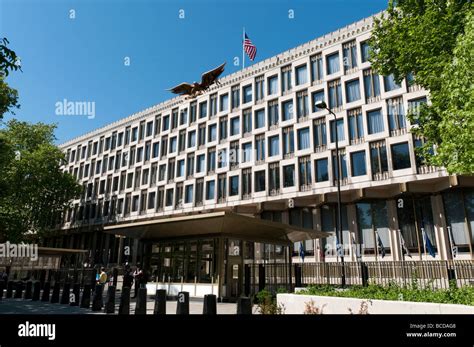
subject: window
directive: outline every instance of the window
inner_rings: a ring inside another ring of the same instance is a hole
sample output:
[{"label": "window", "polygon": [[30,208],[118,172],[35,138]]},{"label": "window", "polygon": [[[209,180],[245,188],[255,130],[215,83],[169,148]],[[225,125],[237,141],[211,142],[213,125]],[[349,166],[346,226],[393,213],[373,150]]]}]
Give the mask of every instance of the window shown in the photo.
[{"label": "window", "polygon": [[148,123],[147,121],[146,128],[146,136],[149,137],[147,136],[152,136],[153,134],[153,121],[149,121]]},{"label": "window", "polygon": [[263,170],[255,172],[255,192],[258,192],[265,191],[265,170]]},{"label": "window", "polygon": [[176,136],[171,138],[170,137],[169,153],[175,153],[177,149],[177,138]]},{"label": "window", "polygon": [[361,49],[361,59],[363,63],[369,61],[370,56],[369,55],[369,45],[368,41],[364,41],[360,43]]},{"label": "window", "polygon": [[317,112],[321,110],[316,107],[316,105],[317,103],[321,101],[325,101],[325,99],[324,90],[318,90],[320,91],[313,92],[312,95],[312,110],[313,112]]},{"label": "window", "polygon": [[391,150],[393,166],[393,170],[397,170],[409,168],[411,167],[410,158],[409,147],[407,142],[403,142],[405,143],[400,143],[391,145]]},{"label": "window", "polygon": [[415,125],[417,123],[417,119],[423,106],[427,104],[427,98],[425,97],[415,99],[411,100],[408,101],[408,109],[410,114],[414,116],[414,121]]},{"label": "window", "polygon": [[320,149],[327,144],[326,126],[326,122],[325,117],[323,117],[315,120],[314,121],[313,127],[314,139],[314,143],[315,149]]},{"label": "window", "polygon": [[311,58],[311,82],[315,82],[319,81],[323,79],[323,65],[322,56],[323,55],[320,54],[313,56]]},{"label": "window", "polygon": [[193,188],[194,188],[192,184],[185,186],[185,203],[192,203],[193,201]]},{"label": "window", "polygon": [[255,78],[255,100],[258,101],[263,99],[264,97],[264,76],[259,76]]},{"label": "window", "polygon": [[306,84],[308,80],[307,75],[307,65],[306,64],[296,67],[295,71],[296,73],[296,80],[295,82],[297,86],[300,85]]},{"label": "window", "polygon": [[282,116],[284,122],[293,118],[293,100],[291,99],[282,103]]},{"label": "window", "polygon": [[175,204],[175,208],[182,208],[183,200],[183,185],[184,184],[180,183],[176,185],[176,189]]},{"label": "window", "polygon": [[166,164],[163,164],[159,166],[159,169],[158,180],[161,181],[165,180],[166,166]]},{"label": "window", "polygon": [[388,172],[388,166],[387,153],[386,148],[385,141],[377,141],[379,142],[374,142],[370,144],[371,168],[374,179],[378,179],[382,178],[384,173]]},{"label": "window", "polygon": [[[155,136],[159,134],[160,134],[161,130],[161,115],[160,115],[155,118],[155,132],[154,130]],[[127,138],[127,133],[126,136]]]},{"label": "window", "polygon": [[207,101],[206,101],[199,103],[199,118],[203,118],[207,117]]},{"label": "window", "polygon": [[138,207],[139,201],[140,196],[138,195],[136,195],[132,197],[132,212],[138,211]]},{"label": "window", "polygon": [[259,162],[265,160],[265,137],[263,134],[255,137],[255,141],[256,157],[256,161]]},{"label": "window", "polygon": [[[383,246],[386,253],[390,253],[390,239],[388,225],[387,205],[385,201],[379,201],[372,203],[356,203],[357,220],[357,224],[359,228],[359,239],[364,246],[364,253],[369,253],[373,254],[377,251],[380,252],[380,244]],[[380,239],[380,243],[376,241],[376,235],[378,235]]]},{"label": "window", "polygon": [[299,158],[299,182],[300,188],[304,189],[312,184],[311,171],[311,166],[310,157],[306,156],[304,157]]},{"label": "window", "polygon": [[172,110],[172,114],[171,127],[172,129],[176,129],[178,126],[178,109],[176,108]]},{"label": "window", "polygon": [[242,162],[249,162],[252,158],[251,159],[252,153],[252,143],[250,142],[246,143],[243,143],[242,146],[243,157],[242,158]]},{"label": "window", "polygon": [[240,134],[240,118],[238,117],[232,117],[230,121],[230,134],[231,136]]},{"label": "window", "polygon": [[163,117],[163,131],[165,131],[169,130],[170,121],[170,117],[171,116],[167,115]]},{"label": "window", "polygon": [[379,75],[374,73],[371,69],[367,69],[363,71],[364,79],[364,87],[366,100],[368,103],[376,101],[380,96],[380,92]]},{"label": "window", "polygon": [[339,54],[340,53],[336,52],[326,57],[327,67],[327,74],[330,75],[339,72],[340,68],[339,61]]},{"label": "window", "polygon": [[206,182],[206,200],[210,200],[214,199],[215,191],[215,180]]},{"label": "window", "polygon": [[149,140],[145,145],[145,149],[144,160],[145,162],[150,160],[151,150],[151,143]]},{"label": "window", "polygon": [[210,111],[210,115],[211,117],[216,115],[217,113],[217,94],[215,93],[210,96],[210,106],[209,104]]},{"label": "window", "polygon": [[156,142],[153,144],[152,155],[153,158],[157,158],[159,155],[159,142]]},{"label": "window", "polygon": [[369,111],[368,110],[367,115],[368,133],[371,134],[379,133],[384,131],[384,127],[381,109],[376,109],[378,110]]},{"label": "window", "polygon": [[248,109],[243,111],[243,132],[244,134],[249,133],[251,133],[252,129],[252,113],[251,109]]},{"label": "window", "polygon": [[203,179],[199,179],[197,180],[196,181],[196,187],[195,200],[195,204],[197,205],[201,205],[203,201],[204,195],[204,181]]},{"label": "window", "polygon": [[288,92],[292,89],[291,67],[291,66],[292,65],[288,65],[288,66],[283,67],[281,71],[282,71],[282,91],[284,94]]},{"label": "window", "polygon": [[239,176],[232,176],[229,178],[230,182],[230,190],[229,195],[232,196],[238,195],[239,191]]},{"label": "window", "polygon": [[231,170],[236,168],[236,167],[239,163],[239,142],[238,140],[230,143],[230,148],[229,159],[231,166]]},{"label": "window", "polygon": [[[137,141],[138,137],[138,127],[134,127],[132,130],[132,142]],[[101,152],[100,145],[99,147],[99,152]]]},{"label": "window", "polygon": [[271,195],[274,195],[278,193],[280,189],[280,171],[279,164],[277,163],[270,163],[269,166],[269,190]]},{"label": "window", "polygon": [[349,138],[351,142],[351,144],[357,143],[361,140],[362,140],[364,136],[363,121],[362,112],[360,108],[356,108],[358,109],[349,110],[348,112],[349,134]]},{"label": "window", "polygon": [[250,84],[243,87],[243,104],[248,103],[252,101],[252,85]]},{"label": "window", "polygon": [[183,159],[178,161],[177,170],[177,177],[184,177],[185,164],[185,160]]},{"label": "window", "polygon": [[145,121],[141,121],[139,127],[139,140],[143,140],[145,136]]},{"label": "window", "polygon": [[194,175],[194,154],[192,154],[187,156],[187,163],[186,167],[187,173],[186,171],[186,176],[189,177]]},{"label": "window", "polygon": [[175,161],[174,159],[170,159],[168,163],[168,178],[167,176],[168,181],[170,181],[174,180],[175,176]]},{"label": "window", "polygon": [[295,166],[293,165],[285,165],[287,166],[283,166],[283,178],[284,180],[283,185],[285,188],[294,186],[294,178]]},{"label": "window", "polygon": [[204,124],[200,124],[198,130],[198,144],[199,146],[203,146],[205,144],[206,136],[205,138],[206,130],[206,125]]},{"label": "window", "polygon": [[406,129],[405,114],[403,104],[403,100],[402,96],[397,98],[389,99],[387,101],[388,117],[390,130],[392,135],[398,135],[402,130]]},{"label": "window", "polygon": [[268,103],[268,110],[269,126],[271,127],[277,125],[278,125],[279,121],[278,106],[278,100],[273,100]]},{"label": "window", "polygon": [[180,125],[183,125],[187,123],[187,108],[185,108],[180,111]]},{"label": "window", "polygon": [[148,184],[149,174],[149,169],[144,169],[142,175],[142,180],[141,184],[143,185],[147,185]]},{"label": "window", "polygon": [[209,125],[208,134],[208,142],[216,141],[217,139],[217,125],[215,124],[211,124],[213,125]]},{"label": "window", "polygon": [[357,51],[356,40],[343,44],[343,60],[345,71],[347,71],[353,69],[358,66],[357,65]]},{"label": "window", "polygon": [[334,108],[338,108],[342,106],[342,97],[341,84],[340,80],[336,80],[328,83],[329,91],[328,89],[329,97],[329,108],[333,109]]},{"label": "window", "polygon": [[143,147],[141,147],[137,149],[137,163],[141,162],[143,159]]},{"label": "window", "polygon": [[190,124],[196,122],[197,112],[197,104],[196,102],[192,102],[190,105]]},{"label": "window", "polygon": [[227,189],[226,182],[227,184],[227,179],[225,174],[223,174],[218,176],[218,189],[217,193],[219,201],[219,202],[223,202],[221,200],[225,199],[227,194]]},{"label": "window", "polygon": [[[337,131],[337,138],[338,142],[342,141],[345,139],[344,132],[344,120],[342,119],[337,119],[337,121],[332,120],[331,122],[330,120],[331,138],[331,143],[334,143],[336,140],[336,129]],[[337,130],[336,127],[335,122],[337,122]]]},{"label": "window", "polygon": [[308,101],[308,94],[307,90],[299,92],[298,92],[296,96],[297,106],[297,115],[298,119],[305,117],[309,114]]},{"label": "window", "polygon": [[[345,150],[339,150],[340,162],[340,163],[342,170],[342,179],[347,178],[347,164],[346,155],[344,151]],[[338,172],[339,172],[337,163],[336,152],[332,150],[332,164],[334,180],[335,180],[339,178],[339,176]]]},{"label": "window", "polygon": [[400,88],[401,86],[395,82],[393,73],[392,74],[388,76],[384,76],[384,84],[385,92],[387,92]]},{"label": "window", "polygon": [[222,168],[227,166],[227,149],[223,148],[225,149],[220,149],[218,152],[218,160],[217,165],[218,163],[218,168]]},{"label": "window", "polygon": [[223,112],[227,111],[229,107],[229,96],[227,93],[220,96],[220,111]]},{"label": "window", "polygon": [[298,150],[302,150],[306,149],[310,147],[310,136],[309,129],[307,126],[306,128],[298,129]]},{"label": "window", "polygon": [[365,151],[359,151],[351,153],[351,175],[353,176],[357,176],[366,175],[367,171],[366,170],[366,155]]},{"label": "window", "polygon": [[286,157],[294,153],[294,134],[293,127],[287,127],[283,129],[283,153]]},{"label": "window", "polygon": [[279,136],[277,135],[275,136],[269,137],[269,157],[278,155],[279,153]]},{"label": "window", "polygon": [[252,173],[250,168],[248,169],[246,169],[242,170],[242,197],[244,198],[248,198],[251,194],[251,181]]},{"label": "window", "polygon": [[219,140],[221,141],[227,139],[227,126],[228,120],[227,116],[226,116],[219,118]]},{"label": "window", "polygon": [[205,154],[202,154],[197,156],[197,163],[196,172],[199,173],[204,172],[205,166]]},{"label": "window", "polygon": [[214,172],[216,168],[216,152],[215,148],[210,148],[208,152],[208,163],[207,161],[208,168],[207,166],[208,172]]},{"label": "window", "polygon": [[240,87],[238,84],[237,86],[233,86],[231,90],[231,108],[234,109],[238,108],[240,105]]},{"label": "window", "polygon": [[191,148],[195,146],[196,144],[196,132],[195,130],[188,132],[188,148]]},{"label": "window", "polygon": [[359,79],[355,79],[350,81],[346,82],[346,100],[348,103],[360,100],[361,96],[360,95],[360,90]]},{"label": "window", "polygon": [[328,160],[329,159],[326,158],[322,159],[315,160],[316,182],[322,182],[327,181],[329,180],[328,169]]},{"label": "window", "polygon": [[261,128],[265,126],[265,109],[255,110],[255,127],[256,129]]},{"label": "window", "polygon": [[275,75],[268,78],[268,95],[274,95],[278,93],[278,77],[279,76]]},{"label": "window", "polygon": [[173,188],[166,190],[166,198],[165,205],[168,206],[172,206],[173,202]]}]

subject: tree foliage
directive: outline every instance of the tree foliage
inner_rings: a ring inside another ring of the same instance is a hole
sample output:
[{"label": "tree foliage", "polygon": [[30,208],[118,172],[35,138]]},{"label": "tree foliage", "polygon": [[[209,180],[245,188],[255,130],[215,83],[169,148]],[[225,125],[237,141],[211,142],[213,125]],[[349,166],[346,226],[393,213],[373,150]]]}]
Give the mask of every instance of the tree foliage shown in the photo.
[{"label": "tree foliage", "polygon": [[10,112],[14,114],[13,109],[19,108],[18,98],[18,94],[16,90],[12,88],[4,81],[5,77],[9,75],[9,71],[14,71],[21,70],[18,58],[15,52],[6,46],[10,43],[5,37],[0,40],[0,121],[5,113]]},{"label": "tree foliage", "polygon": [[473,71],[474,61],[473,57],[474,19],[472,1],[462,0],[391,0],[387,10],[380,19],[376,19],[374,31],[371,40],[371,61],[375,70],[379,73],[385,75],[393,74],[397,83],[410,73],[414,75],[415,83],[430,91],[430,105],[421,108],[419,114],[409,114],[410,122],[418,124],[411,131],[426,139],[426,145],[421,149],[423,157],[432,165],[445,166],[449,173],[470,174],[474,172],[474,141],[472,141],[474,125],[474,96]]},{"label": "tree foliage", "polygon": [[65,155],[53,143],[55,126],[41,123],[31,124],[15,120],[10,120],[4,129],[0,129],[0,139],[5,144],[2,148],[0,170],[0,239],[7,239],[13,242],[21,241],[30,234],[40,237],[46,234],[60,214],[68,207],[71,200],[80,194],[81,188],[69,173],[64,173],[60,167]]}]

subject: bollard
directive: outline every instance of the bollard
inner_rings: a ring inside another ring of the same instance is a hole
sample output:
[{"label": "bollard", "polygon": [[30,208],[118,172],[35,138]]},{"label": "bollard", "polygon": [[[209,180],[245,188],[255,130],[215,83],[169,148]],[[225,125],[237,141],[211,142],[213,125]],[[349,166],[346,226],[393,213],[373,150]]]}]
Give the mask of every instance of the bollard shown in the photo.
[{"label": "bollard", "polygon": [[245,315],[252,314],[252,308],[251,299],[248,297],[239,297],[237,301],[237,314]]},{"label": "bollard", "polygon": [[95,288],[93,300],[92,305],[92,311],[101,311],[102,307],[102,294],[103,286],[101,285],[96,285]]},{"label": "bollard", "polygon": [[147,289],[145,288],[139,288],[138,293],[135,309],[135,314],[138,315],[146,315],[147,294]]},{"label": "bollard", "polygon": [[31,299],[32,295],[32,286],[33,282],[30,280],[31,281],[27,281],[26,286],[24,297],[25,301],[27,299]]},{"label": "bollard", "polygon": [[166,315],[166,290],[162,289],[158,289],[156,292],[155,299],[154,314],[157,315],[162,315],[160,314]]},{"label": "bollard", "polygon": [[366,263],[364,262],[360,262],[361,270],[361,276],[362,284],[364,287],[368,286],[369,275],[368,271],[368,267]]},{"label": "bollard", "polygon": [[5,287],[5,283],[6,285],[5,281],[1,280],[0,281],[0,300],[2,300],[3,296],[3,292]]},{"label": "bollard", "polygon": [[[40,301],[47,302],[50,300],[50,283],[49,281],[44,283],[42,296]],[[40,285],[41,287],[41,283],[40,281]]]},{"label": "bollard", "polygon": [[189,313],[189,292],[188,292],[183,291],[178,293],[177,302],[177,309],[176,314],[181,315],[188,315]]},{"label": "bollard", "polygon": [[89,309],[90,305],[91,293],[91,288],[90,284],[85,284],[84,287],[81,299],[81,302],[80,307]]},{"label": "bollard", "polygon": [[23,282],[21,281],[17,281],[15,287],[15,291],[14,298],[19,299],[23,298],[22,297],[23,291]]},{"label": "bollard", "polygon": [[33,284],[33,292],[32,301],[39,301],[40,297],[41,283],[39,281],[35,281]]},{"label": "bollard", "polygon": [[204,296],[203,314],[206,315],[216,315],[217,313],[217,299],[216,295],[210,294]]},{"label": "bollard", "polygon": [[108,287],[107,298],[107,300],[105,306],[105,312],[108,314],[113,314],[115,310],[115,297],[116,287],[112,285]]},{"label": "bollard", "polygon": [[53,290],[50,303],[59,303],[60,288],[60,284],[59,282],[55,282],[54,287],[53,285]]},{"label": "bollard", "polygon": [[118,269],[116,268],[114,268],[112,273],[113,279],[113,285],[116,289],[117,286],[118,278]]},{"label": "bollard", "polygon": [[14,285],[13,281],[8,281],[7,284],[6,298],[12,298],[13,292],[13,283]]},{"label": "bollard", "polygon": [[70,284],[71,283],[67,282],[65,283],[64,284],[63,289],[61,297],[60,304],[69,304],[70,288]]},{"label": "bollard", "polygon": [[302,287],[302,269],[300,265],[298,264],[294,264],[295,282],[295,287]]},{"label": "bollard", "polygon": [[119,315],[129,315],[130,313],[130,287],[124,287],[123,286],[120,300],[119,311]]},{"label": "bollard", "polygon": [[79,283],[75,283],[73,286],[72,294],[73,294],[70,300],[70,306],[79,306],[80,294],[80,285]]}]

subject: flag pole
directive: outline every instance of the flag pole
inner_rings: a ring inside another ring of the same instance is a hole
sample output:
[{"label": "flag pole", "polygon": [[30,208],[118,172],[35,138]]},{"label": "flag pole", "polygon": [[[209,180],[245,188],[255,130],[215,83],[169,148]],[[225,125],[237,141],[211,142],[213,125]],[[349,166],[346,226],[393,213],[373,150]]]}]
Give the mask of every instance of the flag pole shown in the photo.
[{"label": "flag pole", "polygon": [[244,49],[245,39],[245,27],[243,27],[242,45],[242,71],[245,67],[245,53]]},{"label": "flag pole", "polygon": [[426,233],[423,227],[421,229],[423,237],[423,242],[424,250],[425,260],[427,259],[426,250]]},{"label": "flag pole", "polygon": [[402,257],[402,274],[404,285],[406,285],[405,266],[405,257],[404,250],[402,242],[402,237],[403,237],[400,229],[398,229],[398,231],[399,245]]}]

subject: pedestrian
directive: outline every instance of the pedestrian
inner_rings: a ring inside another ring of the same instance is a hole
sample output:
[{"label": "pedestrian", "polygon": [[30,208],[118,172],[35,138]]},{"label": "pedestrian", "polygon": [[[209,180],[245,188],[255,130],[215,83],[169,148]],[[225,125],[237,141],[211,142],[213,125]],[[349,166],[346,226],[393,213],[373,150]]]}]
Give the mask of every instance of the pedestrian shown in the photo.
[{"label": "pedestrian", "polygon": [[141,284],[142,284],[144,273],[143,275],[143,271],[140,265],[138,265],[133,274],[134,279],[135,283],[135,287],[134,294],[133,298],[136,298],[138,294],[138,289],[139,289]]},{"label": "pedestrian", "polygon": [[105,284],[107,283],[107,279],[108,277],[104,267],[101,267],[100,270],[100,275],[99,275],[97,284],[100,286],[100,306],[103,307],[103,295]]},{"label": "pedestrian", "polygon": [[129,265],[127,263],[124,268],[123,280],[123,284],[122,287],[125,287],[132,288],[134,278]]}]

